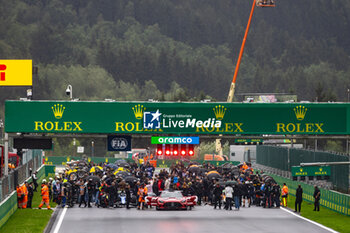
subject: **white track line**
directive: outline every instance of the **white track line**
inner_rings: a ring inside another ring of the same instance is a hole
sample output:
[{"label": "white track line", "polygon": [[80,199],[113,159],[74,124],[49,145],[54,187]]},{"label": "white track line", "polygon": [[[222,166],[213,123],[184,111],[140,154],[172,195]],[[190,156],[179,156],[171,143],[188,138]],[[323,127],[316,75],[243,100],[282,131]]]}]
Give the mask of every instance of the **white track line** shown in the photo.
[{"label": "white track line", "polygon": [[64,208],[62,213],[61,214],[58,222],[53,233],[58,233],[58,232],[63,221],[63,219],[66,213],[67,209],[68,208]]},{"label": "white track line", "polygon": [[333,233],[338,233],[338,232],[334,230],[323,225],[311,220],[301,216],[287,209],[281,207],[280,209],[281,209],[295,216],[304,220],[320,227]]}]

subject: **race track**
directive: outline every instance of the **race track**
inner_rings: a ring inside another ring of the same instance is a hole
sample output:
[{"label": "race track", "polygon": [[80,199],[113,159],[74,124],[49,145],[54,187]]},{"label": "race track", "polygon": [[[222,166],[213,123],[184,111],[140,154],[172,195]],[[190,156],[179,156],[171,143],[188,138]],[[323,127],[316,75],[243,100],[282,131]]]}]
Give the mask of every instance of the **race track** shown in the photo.
[{"label": "race track", "polygon": [[61,209],[59,214],[52,228],[51,233],[67,233],[94,232],[133,233],[212,233],[217,232],[221,233],[244,232],[267,232],[271,233],[304,232],[313,233],[334,232],[300,218],[291,213],[281,209],[264,209],[260,207],[242,208],[238,211],[215,210],[210,206],[198,206],[190,211],[157,211],[154,209],[149,209],[142,211],[133,208],[128,210],[124,208],[111,209],[91,208],[80,208],[76,207],[68,209]]}]

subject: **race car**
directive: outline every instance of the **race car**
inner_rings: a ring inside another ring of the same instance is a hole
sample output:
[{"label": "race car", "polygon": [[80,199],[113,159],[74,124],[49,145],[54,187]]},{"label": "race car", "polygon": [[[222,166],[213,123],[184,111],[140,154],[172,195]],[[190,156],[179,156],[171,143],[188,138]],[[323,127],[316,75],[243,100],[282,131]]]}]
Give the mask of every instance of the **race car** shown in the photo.
[{"label": "race car", "polygon": [[147,196],[146,199],[146,204],[148,205],[155,206],[157,210],[191,210],[192,208],[196,203],[197,197],[195,196],[183,196],[183,194],[179,191],[163,191],[160,195],[159,197],[155,196]]}]

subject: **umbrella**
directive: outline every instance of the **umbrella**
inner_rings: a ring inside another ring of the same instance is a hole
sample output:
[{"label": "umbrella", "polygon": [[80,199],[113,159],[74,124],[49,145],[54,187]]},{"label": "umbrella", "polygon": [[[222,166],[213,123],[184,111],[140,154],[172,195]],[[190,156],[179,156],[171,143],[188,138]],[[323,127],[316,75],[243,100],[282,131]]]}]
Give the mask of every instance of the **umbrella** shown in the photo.
[{"label": "umbrella", "polygon": [[194,165],[199,165],[199,163],[195,161],[190,161],[188,166],[190,167]]},{"label": "umbrella", "polygon": [[263,177],[263,182],[266,183],[272,183],[270,184],[275,183],[276,183],[274,179],[270,176],[267,175]]},{"label": "umbrella", "polygon": [[216,171],[211,171],[207,173],[208,180],[209,179],[216,179],[221,178],[221,175]]},{"label": "umbrella", "polygon": [[208,171],[206,168],[200,168],[200,174],[203,175]]},{"label": "umbrella", "polygon": [[129,168],[130,166],[128,162],[124,160],[118,160],[114,163],[119,167],[124,167]]},{"label": "umbrella", "polygon": [[90,169],[90,173],[95,173],[96,172],[103,171],[103,168],[99,166],[95,166]]},{"label": "umbrella", "polygon": [[69,182],[64,182],[63,185],[65,187],[71,187],[73,185]]},{"label": "umbrella", "polygon": [[125,182],[126,182],[130,184],[132,184],[136,182],[137,182],[138,179],[136,177],[132,176],[127,176],[124,178]]},{"label": "umbrella", "polygon": [[116,171],[114,174],[114,175],[124,178],[131,175],[131,173],[124,171]]},{"label": "umbrella", "polygon": [[198,174],[200,172],[200,168],[196,165],[192,165],[188,170],[189,172]]},{"label": "umbrella", "polygon": [[234,165],[230,163],[226,163],[222,165],[222,168],[225,169],[231,169],[235,166]]},{"label": "umbrella", "polygon": [[129,169],[123,167],[119,167],[115,170],[115,174],[122,171],[125,172],[129,172]]},{"label": "umbrella", "polygon": [[214,170],[210,171],[206,174],[208,175],[212,174],[216,174],[220,175],[218,171]]},{"label": "umbrella", "polygon": [[116,164],[111,163],[109,164],[108,164],[105,166],[111,168],[115,170],[119,168],[120,167]]},{"label": "umbrella", "polygon": [[77,165],[80,167],[84,167],[88,165],[87,161],[83,160],[79,161],[79,163]]},{"label": "umbrella", "polygon": [[99,182],[100,181],[100,177],[96,176],[89,176],[88,175],[87,180],[90,180],[91,179],[94,184],[95,182],[95,184]]},{"label": "umbrella", "polygon": [[232,186],[237,185],[237,182],[232,180],[228,180],[230,181],[226,181],[225,184],[226,185]]},{"label": "umbrella", "polygon": [[234,167],[231,169],[231,173],[236,177],[238,177],[240,175],[240,171],[238,167]]}]

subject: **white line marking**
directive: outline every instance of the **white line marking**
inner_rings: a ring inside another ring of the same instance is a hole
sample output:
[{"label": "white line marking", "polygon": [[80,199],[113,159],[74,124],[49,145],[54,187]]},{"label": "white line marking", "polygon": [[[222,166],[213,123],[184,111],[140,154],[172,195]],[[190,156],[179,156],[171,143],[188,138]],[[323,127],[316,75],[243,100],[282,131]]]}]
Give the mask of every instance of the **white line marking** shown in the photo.
[{"label": "white line marking", "polygon": [[287,209],[281,207],[280,209],[281,209],[293,215],[306,221],[316,225],[320,227],[333,233],[338,233],[338,232],[334,230],[323,225],[311,220],[301,216]]},{"label": "white line marking", "polygon": [[62,213],[61,214],[58,222],[53,233],[58,233],[58,232],[63,221],[63,219],[66,213],[67,209],[68,208],[64,208]]}]

